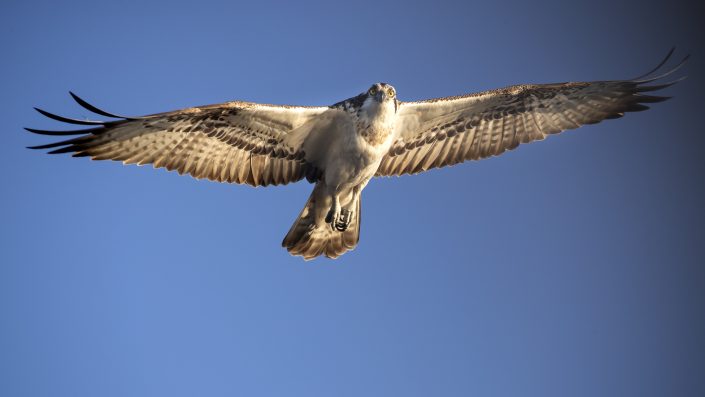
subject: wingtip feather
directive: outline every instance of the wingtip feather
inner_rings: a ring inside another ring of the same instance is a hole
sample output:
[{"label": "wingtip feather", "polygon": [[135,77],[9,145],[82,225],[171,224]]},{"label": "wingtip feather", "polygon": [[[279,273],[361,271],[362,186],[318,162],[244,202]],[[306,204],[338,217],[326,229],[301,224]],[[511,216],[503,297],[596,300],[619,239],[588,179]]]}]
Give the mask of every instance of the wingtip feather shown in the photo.
[{"label": "wingtip feather", "polygon": [[646,86],[648,85],[643,85],[637,86],[636,91],[639,92],[646,92],[660,90],[666,88],[667,88],[687,79],[688,76],[683,76],[679,78],[670,82],[656,85]]},{"label": "wingtip feather", "polygon": [[84,125],[103,125],[106,123],[101,121],[81,120],[76,119],[68,118],[54,114],[39,108],[35,107],[33,108],[41,114],[49,118],[54,120],[71,124]]},{"label": "wingtip feather", "polygon": [[639,94],[635,95],[637,99],[640,103],[656,103],[665,101],[672,98],[671,96],[662,96],[642,95]]},{"label": "wingtip feather", "polygon": [[657,66],[652,69],[648,72],[637,77],[630,80],[637,80],[642,79],[650,75],[659,69],[670,59],[676,48],[675,46],[672,46],[668,53],[667,54]]},{"label": "wingtip feather", "polygon": [[77,130],[58,131],[44,130],[36,129],[32,128],[24,127],[25,130],[32,133],[43,135],[56,136],[60,136],[79,135],[91,133],[97,133],[103,128],[93,128]]},{"label": "wingtip feather", "polygon": [[94,106],[87,102],[71,91],[68,92],[74,100],[81,106],[90,111],[97,114],[107,117],[130,120],[136,120],[137,118],[122,116],[107,112]]},{"label": "wingtip feather", "polygon": [[661,79],[670,75],[674,73],[684,66],[685,64],[690,58],[690,54],[687,54],[676,66],[664,73],[655,77],[651,77],[647,79],[643,79],[644,76],[637,79],[631,81],[638,84],[643,84],[655,81]]}]

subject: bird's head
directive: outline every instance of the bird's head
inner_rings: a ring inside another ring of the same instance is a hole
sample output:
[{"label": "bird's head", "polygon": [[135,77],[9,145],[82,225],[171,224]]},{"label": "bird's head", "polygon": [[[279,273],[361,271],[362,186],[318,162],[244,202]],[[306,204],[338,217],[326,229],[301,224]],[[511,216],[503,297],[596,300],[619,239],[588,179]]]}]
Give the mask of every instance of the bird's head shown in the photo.
[{"label": "bird's head", "polygon": [[394,87],[389,84],[385,83],[375,83],[368,89],[367,94],[371,98],[372,98],[381,103],[382,102],[396,99],[396,91]]},{"label": "bird's head", "polygon": [[365,105],[372,106],[388,106],[396,111],[398,103],[396,96],[396,90],[392,85],[385,83],[375,83],[370,87],[366,93]]}]

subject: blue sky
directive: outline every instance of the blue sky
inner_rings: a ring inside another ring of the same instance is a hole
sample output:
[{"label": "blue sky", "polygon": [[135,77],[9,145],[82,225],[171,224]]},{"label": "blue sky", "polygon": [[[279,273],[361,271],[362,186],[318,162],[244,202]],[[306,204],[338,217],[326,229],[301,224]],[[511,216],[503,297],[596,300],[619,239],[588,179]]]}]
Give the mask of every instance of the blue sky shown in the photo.
[{"label": "blue sky", "polygon": [[[705,392],[705,185],[702,124],[703,88],[702,4],[595,0],[571,2],[281,2],[3,2],[0,9],[2,139],[0,165],[4,171],[0,210],[0,396],[393,396],[664,396],[702,396]],[[415,176],[372,180],[362,195],[362,233],[359,247],[339,259],[308,262],[289,256],[279,244],[313,188],[307,182],[271,189],[203,182],[162,170],[44,154],[24,149],[48,140],[23,132],[22,127],[59,127],[32,110],[33,105],[70,117],[90,117],[67,96],[70,89],[102,108],[121,114],[140,115],[236,99],[271,103],[325,105],[356,95],[378,80],[394,84],[402,101],[452,95],[523,83],[630,78],[653,67],[673,45],[694,55],[683,73],[690,78],[666,92],[676,97],[645,112],[566,133],[497,157]]]}]

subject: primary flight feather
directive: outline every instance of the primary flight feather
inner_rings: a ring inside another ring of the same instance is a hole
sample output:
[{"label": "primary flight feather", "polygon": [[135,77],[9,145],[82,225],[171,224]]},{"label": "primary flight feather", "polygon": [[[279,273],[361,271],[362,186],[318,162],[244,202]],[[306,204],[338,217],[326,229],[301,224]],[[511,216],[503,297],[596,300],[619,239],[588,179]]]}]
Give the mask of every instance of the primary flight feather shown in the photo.
[{"label": "primary flight feather", "polygon": [[128,164],[148,164],[216,181],[261,186],[285,184],[305,179],[315,184],[312,194],[281,244],[292,254],[311,259],[321,255],[334,259],[358,245],[360,229],[360,193],[372,177],[409,174],[500,154],[521,144],[543,139],[548,135],[648,108],[644,103],[659,102],[669,98],[644,94],[668,87],[681,79],[661,84],[649,84],[670,75],[683,65],[687,57],[664,75],[646,78],[667,63],[672,51],[654,70],[639,78],[628,80],[521,85],[469,95],[410,102],[398,101],[395,88],[386,83],[373,84],[366,92],[330,106],[315,107],[268,105],[236,101],[139,117],[125,117],[106,112],[71,94],[80,105],[96,114],[115,119],[111,121],[94,121],[66,118],[38,109],[41,114],[61,122],[89,126],[93,128],[65,131],[50,131],[27,128],[30,132],[45,135],[79,135],[75,138],[29,148],[52,149],[49,153],[71,153],[77,157],[86,156],[96,160],[118,160]]}]

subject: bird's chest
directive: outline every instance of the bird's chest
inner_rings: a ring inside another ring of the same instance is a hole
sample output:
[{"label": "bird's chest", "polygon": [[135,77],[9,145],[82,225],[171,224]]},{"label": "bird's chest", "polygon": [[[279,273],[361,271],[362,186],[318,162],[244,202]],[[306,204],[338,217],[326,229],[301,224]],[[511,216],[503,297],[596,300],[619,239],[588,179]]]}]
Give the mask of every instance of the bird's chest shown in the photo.
[{"label": "bird's chest", "polygon": [[387,125],[383,123],[371,123],[359,122],[357,128],[357,135],[363,140],[365,144],[374,147],[376,147],[384,144],[387,139],[390,135],[392,131],[391,125]]},{"label": "bird's chest", "polygon": [[387,107],[379,106],[375,108],[361,109],[357,114],[354,122],[356,133],[360,146],[368,150],[379,148],[385,145],[391,136],[394,124],[394,113]]},{"label": "bird's chest", "polygon": [[356,126],[355,137],[353,145],[360,158],[362,166],[374,164],[380,160],[389,148],[393,126],[392,120],[385,118],[379,117],[371,119],[363,118],[357,120],[355,124]]},{"label": "bird's chest", "polygon": [[392,140],[393,122],[393,114],[389,115],[382,112],[366,112],[366,108],[350,113],[352,123],[350,128],[344,137],[332,163],[339,165],[330,168],[328,178],[332,180],[340,180],[347,184],[357,185],[366,181],[374,175],[382,159],[389,149]]}]

